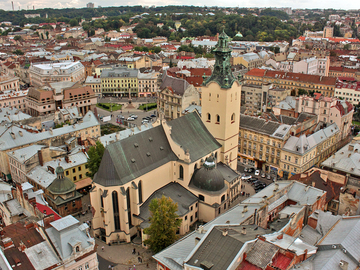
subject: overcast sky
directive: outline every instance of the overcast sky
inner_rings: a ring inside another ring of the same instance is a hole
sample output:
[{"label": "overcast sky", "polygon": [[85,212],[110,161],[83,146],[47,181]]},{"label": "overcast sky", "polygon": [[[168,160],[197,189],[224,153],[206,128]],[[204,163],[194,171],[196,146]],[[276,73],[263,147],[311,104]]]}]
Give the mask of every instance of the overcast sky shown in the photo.
[{"label": "overcast sky", "polygon": [[[344,2],[337,0],[330,0],[326,1],[322,0],[299,0],[295,1],[287,0],[279,0],[275,1],[267,0],[247,0],[243,1],[233,0],[228,0],[225,6],[232,7],[281,7],[304,8],[324,8],[347,9],[360,9],[360,0],[348,0]],[[223,1],[213,0],[184,0],[180,1],[172,0],[147,0],[119,1],[103,0],[101,1],[93,1],[96,7],[100,5],[104,7],[108,6],[137,5],[153,5],[157,6],[174,5],[219,6],[225,5]],[[78,8],[85,7],[89,0],[73,0],[69,1],[47,0],[14,0],[14,6],[18,11],[19,6],[23,9],[32,9],[35,5],[35,9],[40,8],[60,8],[73,7]],[[0,0],[0,9],[11,10],[11,0]]]}]

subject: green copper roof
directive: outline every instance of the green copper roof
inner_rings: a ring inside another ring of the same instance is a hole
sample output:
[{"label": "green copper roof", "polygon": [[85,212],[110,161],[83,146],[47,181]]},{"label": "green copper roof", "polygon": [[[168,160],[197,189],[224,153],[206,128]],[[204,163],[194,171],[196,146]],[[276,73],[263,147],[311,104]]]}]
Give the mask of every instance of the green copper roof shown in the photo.
[{"label": "green copper roof", "polygon": [[231,56],[231,50],[228,45],[229,38],[224,31],[219,35],[218,42],[213,52],[215,55],[215,62],[214,69],[212,74],[209,78],[205,79],[203,85],[207,85],[209,83],[213,81],[217,82],[221,87],[227,89],[232,87],[232,85],[236,80],[232,73],[231,68],[230,60]]}]

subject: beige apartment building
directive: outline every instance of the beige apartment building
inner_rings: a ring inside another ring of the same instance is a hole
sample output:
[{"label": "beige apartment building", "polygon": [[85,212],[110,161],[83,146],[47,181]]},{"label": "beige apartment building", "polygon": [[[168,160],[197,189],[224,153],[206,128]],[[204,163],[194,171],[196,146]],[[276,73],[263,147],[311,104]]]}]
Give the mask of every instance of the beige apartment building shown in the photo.
[{"label": "beige apartment building", "polygon": [[270,89],[272,85],[268,84],[257,85],[253,84],[245,84],[242,86],[241,97],[241,106],[245,107],[246,109],[246,113],[249,114],[256,115],[262,112],[265,112],[267,107],[269,94],[269,89]]},{"label": "beige apartment building", "polygon": [[85,79],[85,69],[81,62],[58,62],[60,63],[41,64],[31,65],[29,69],[29,74],[30,84],[33,86],[43,86],[48,83],[57,82],[83,82]]},{"label": "beige apartment building", "polygon": [[340,135],[340,131],[336,124],[334,123],[325,128],[318,131],[308,136],[304,134],[298,137],[292,136],[288,139],[281,152],[280,165],[281,171],[278,173],[286,179],[295,174],[304,172],[313,166],[317,165],[333,154],[336,150],[336,146]]},{"label": "beige apartment building", "polygon": [[337,98],[333,97],[325,97],[321,95],[316,93],[314,97],[305,96],[305,95],[297,97],[296,100],[295,111],[300,113],[301,112],[311,113],[312,114],[317,115],[317,121],[327,123],[335,123],[341,132],[339,137],[341,140],[345,138],[350,134],[351,130],[353,116],[354,110],[352,104],[345,100],[341,100]]},{"label": "beige apartment building", "polygon": [[0,137],[0,141],[4,142],[0,146],[0,168],[3,178],[11,179],[9,159],[7,153],[12,152],[18,149],[37,144],[52,146],[56,147],[58,146],[65,145],[67,140],[75,138],[81,138],[82,141],[88,138],[96,138],[101,135],[100,124],[92,111],[88,111],[81,120],[71,125],[67,125],[53,130],[51,129],[47,131],[40,131],[34,128],[13,124],[6,126]]},{"label": "beige apartment building", "polygon": [[324,97],[330,97],[334,96],[336,82],[336,78],[316,75],[303,74],[299,73],[295,73],[280,71],[276,71],[254,68],[246,73],[244,76],[244,84],[253,84],[260,85],[264,83],[270,83],[277,87],[288,89],[292,90],[292,95],[296,95],[299,89],[303,89],[307,91],[313,91],[321,93]]},{"label": "beige apartment building", "polygon": [[97,97],[101,97],[102,93],[101,88],[101,79],[97,77],[91,76],[87,76],[87,77],[84,84],[86,86],[90,86],[94,93]]},{"label": "beige apartment building", "polygon": [[243,163],[260,169],[266,172],[278,172],[280,164],[281,150],[290,136],[292,126],[254,117],[241,114],[240,117],[240,122],[238,146],[238,153],[239,161]]},{"label": "beige apartment building", "polygon": [[0,90],[1,92],[9,90],[12,90],[19,91],[19,79],[18,77],[0,76]]},{"label": "beige apartment building", "polygon": [[168,75],[164,72],[162,83],[160,87],[160,91],[158,97],[158,113],[163,115],[166,119],[175,119],[181,116],[183,111],[191,105],[200,105],[200,94],[192,84],[190,84],[185,80],[180,78],[176,78]]},{"label": "beige apartment building", "polygon": [[76,106],[81,114],[84,115],[90,110],[94,108],[97,102],[97,98],[95,94],[90,86],[82,86],[81,84],[72,82],[62,82],[58,83],[50,83],[48,86],[40,88],[30,88],[28,96],[26,98],[27,112],[32,116],[39,116],[48,114],[53,113],[59,109],[67,108]]},{"label": "beige apartment building", "polygon": [[151,71],[153,72],[147,72],[143,73],[139,72],[138,75],[138,96],[141,97],[149,97],[156,96],[158,93],[159,89],[158,84],[159,72],[157,72]]}]

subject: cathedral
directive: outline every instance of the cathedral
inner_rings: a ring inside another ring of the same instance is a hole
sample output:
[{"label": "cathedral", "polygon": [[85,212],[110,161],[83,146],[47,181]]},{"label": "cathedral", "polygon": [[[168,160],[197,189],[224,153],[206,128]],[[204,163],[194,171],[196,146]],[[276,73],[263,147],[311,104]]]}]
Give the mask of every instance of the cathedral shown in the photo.
[{"label": "cathedral", "polygon": [[163,195],[171,198],[178,206],[177,213],[182,222],[178,231],[180,235],[187,233],[196,221],[207,222],[226,211],[231,203],[240,193],[240,177],[236,171],[240,109],[240,101],[241,85],[232,73],[230,63],[231,51],[228,45],[228,37],[224,32],[219,35],[219,40],[214,52],[216,60],[213,73],[207,79],[204,75],[204,82],[200,89],[202,93],[202,117],[196,111],[168,122],[160,118],[151,128],[111,144],[106,147],[99,169],[94,177],[92,189],[90,193],[91,203],[94,209],[93,225],[94,235],[109,244],[124,242],[130,242],[133,237],[141,236],[143,240],[147,237],[142,230],[149,225],[149,203],[154,198],[159,198]]}]

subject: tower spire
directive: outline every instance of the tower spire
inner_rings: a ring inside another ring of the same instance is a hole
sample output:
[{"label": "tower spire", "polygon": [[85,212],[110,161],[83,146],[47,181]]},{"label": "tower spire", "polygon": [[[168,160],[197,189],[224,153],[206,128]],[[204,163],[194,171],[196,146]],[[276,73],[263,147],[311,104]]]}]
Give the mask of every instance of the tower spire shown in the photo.
[{"label": "tower spire", "polygon": [[232,87],[232,85],[236,80],[232,73],[231,68],[230,60],[231,56],[231,50],[228,44],[229,38],[224,31],[224,28],[222,28],[222,32],[219,36],[219,39],[215,49],[213,51],[215,55],[215,62],[214,69],[212,75],[203,82],[203,85],[206,85],[212,81],[217,82],[220,86],[222,88],[228,89]]}]

